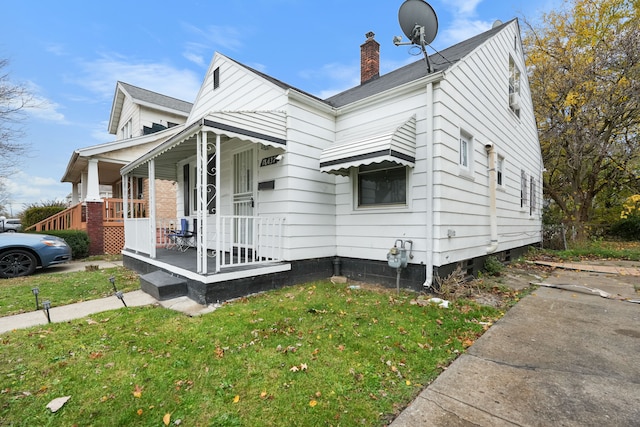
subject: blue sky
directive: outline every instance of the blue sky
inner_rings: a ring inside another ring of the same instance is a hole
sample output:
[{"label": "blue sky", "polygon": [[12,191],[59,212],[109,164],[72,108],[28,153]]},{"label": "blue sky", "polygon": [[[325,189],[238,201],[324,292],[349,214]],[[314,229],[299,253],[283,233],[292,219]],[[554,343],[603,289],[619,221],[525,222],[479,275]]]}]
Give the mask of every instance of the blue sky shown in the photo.
[{"label": "blue sky", "polygon": [[[117,80],[193,102],[213,54],[217,51],[305,91],[322,98],[359,84],[359,49],[368,31],[373,31],[380,46],[382,74],[421,58],[406,46],[393,46],[392,36],[402,34],[396,16],[402,0],[239,0],[216,1],[112,0],[108,2],[65,0],[23,0],[3,2],[0,30],[0,58],[8,59],[11,82],[26,84],[40,105],[28,111],[23,124],[25,135],[21,141],[30,145],[30,156],[17,166],[18,171],[5,182],[10,193],[12,212],[19,213],[24,204],[63,199],[71,190],[71,184],[60,182],[73,150],[114,140],[106,129]],[[495,20],[507,21],[515,17],[535,20],[544,12],[560,6],[563,0],[532,1],[528,0],[431,0],[431,4],[438,16],[438,35],[427,52],[442,49],[490,28]]]}]

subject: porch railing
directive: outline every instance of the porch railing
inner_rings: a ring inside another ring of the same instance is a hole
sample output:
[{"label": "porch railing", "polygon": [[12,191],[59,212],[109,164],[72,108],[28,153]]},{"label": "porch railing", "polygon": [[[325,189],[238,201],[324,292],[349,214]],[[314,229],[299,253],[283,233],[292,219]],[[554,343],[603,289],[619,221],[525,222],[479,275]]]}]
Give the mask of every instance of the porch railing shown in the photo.
[{"label": "porch railing", "polygon": [[221,224],[220,239],[223,256],[220,257],[220,264],[221,268],[255,264],[271,261],[281,261],[283,257],[282,250],[282,237],[284,218],[274,217],[228,216],[221,216]]},{"label": "porch railing", "polygon": [[[46,231],[65,230],[87,230],[86,206],[82,203],[78,203],[31,226],[26,230],[34,230],[38,232]],[[122,224],[123,218],[123,199],[105,198],[103,201],[103,216],[102,220],[105,225],[108,223],[118,223]],[[133,218],[141,218],[146,217],[146,202],[143,200],[130,200],[128,210]]]},{"label": "porch railing", "polygon": [[86,230],[87,226],[86,219],[86,207],[81,204],[77,204],[74,206],[70,207],[39,222],[26,229],[26,231],[33,230],[40,232],[44,231],[67,230]]},{"label": "porch railing", "polygon": [[[215,262],[213,255],[219,256],[220,269],[283,260],[283,232],[284,218],[278,217],[230,216],[221,216],[219,237],[212,218],[208,224],[208,235],[205,240],[210,262]],[[149,254],[151,249],[145,246],[145,242],[150,242],[148,232],[140,229],[145,227],[144,223],[139,220],[133,220],[127,219],[126,236],[126,247]],[[156,248],[172,247],[169,235],[179,229],[181,221],[177,219],[163,219],[156,222]],[[189,219],[189,230],[194,232],[194,224],[193,219]],[[196,239],[192,238],[188,244],[196,246]]]}]

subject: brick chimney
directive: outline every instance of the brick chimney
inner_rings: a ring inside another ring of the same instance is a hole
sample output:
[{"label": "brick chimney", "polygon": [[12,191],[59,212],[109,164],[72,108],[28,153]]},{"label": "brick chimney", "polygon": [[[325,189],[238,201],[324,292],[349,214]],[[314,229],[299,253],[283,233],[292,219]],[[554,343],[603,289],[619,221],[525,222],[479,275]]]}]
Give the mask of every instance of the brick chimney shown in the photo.
[{"label": "brick chimney", "polygon": [[375,34],[369,31],[366,35],[367,39],[361,46],[361,84],[362,84],[372,79],[379,77],[379,67],[380,63],[379,58],[379,49],[380,45],[374,38]]}]

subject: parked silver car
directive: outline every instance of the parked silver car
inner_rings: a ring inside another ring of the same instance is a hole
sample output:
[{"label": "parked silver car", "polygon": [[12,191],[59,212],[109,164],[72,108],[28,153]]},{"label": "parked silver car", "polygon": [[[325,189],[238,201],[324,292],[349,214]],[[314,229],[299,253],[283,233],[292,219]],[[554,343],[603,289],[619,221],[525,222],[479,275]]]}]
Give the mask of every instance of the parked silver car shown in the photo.
[{"label": "parked silver car", "polygon": [[21,232],[22,230],[21,220],[17,218],[13,218],[7,219],[3,217],[0,217],[0,232]]}]

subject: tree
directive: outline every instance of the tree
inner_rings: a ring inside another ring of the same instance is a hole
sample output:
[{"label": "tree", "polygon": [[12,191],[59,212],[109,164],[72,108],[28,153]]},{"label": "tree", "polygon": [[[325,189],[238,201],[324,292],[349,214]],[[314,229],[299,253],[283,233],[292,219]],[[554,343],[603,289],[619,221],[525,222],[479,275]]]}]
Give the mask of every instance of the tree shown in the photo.
[{"label": "tree", "polygon": [[27,150],[27,145],[19,142],[22,133],[18,125],[23,116],[22,114],[26,108],[30,106],[32,102],[32,97],[24,85],[12,83],[9,78],[9,74],[4,71],[8,64],[7,59],[0,59],[0,177],[8,175],[12,170],[13,166]]},{"label": "tree", "polygon": [[639,0],[565,0],[562,10],[543,15],[541,24],[535,26],[525,21],[527,28],[524,42],[533,102],[546,171],[543,185],[545,194],[563,214],[564,222],[576,226],[581,236],[585,237],[586,227],[594,218],[594,213],[605,204],[621,204],[626,196],[640,192],[640,175],[637,167],[640,161],[640,140],[637,135],[640,128],[640,63]]}]

